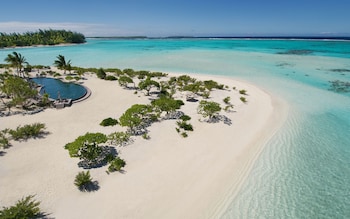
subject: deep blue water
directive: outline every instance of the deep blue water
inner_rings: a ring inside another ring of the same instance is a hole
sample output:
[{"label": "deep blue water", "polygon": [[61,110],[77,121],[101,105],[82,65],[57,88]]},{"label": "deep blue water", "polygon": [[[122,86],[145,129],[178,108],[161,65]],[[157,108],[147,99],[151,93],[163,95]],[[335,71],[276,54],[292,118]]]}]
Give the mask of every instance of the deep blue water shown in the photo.
[{"label": "deep blue water", "polygon": [[82,86],[77,84],[71,83],[67,83],[63,82],[60,80],[51,78],[39,77],[37,78],[32,78],[31,80],[38,84],[42,85],[43,86],[40,92],[41,94],[48,93],[50,98],[54,99],[58,99],[58,95],[60,95],[60,98],[65,99],[70,99],[74,100],[78,99],[82,97],[86,94],[86,89]]},{"label": "deep blue water", "polygon": [[[230,204],[220,218],[350,218],[350,94],[349,90],[333,90],[331,82],[340,81],[344,85],[350,82],[350,41],[304,40],[210,39],[194,39],[189,39],[89,39],[85,45],[27,48],[16,49],[32,64],[52,65],[57,55],[62,54],[67,60],[71,59],[73,65],[87,67],[105,67],[132,68],[139,70],[209,74],[233,77],[253,83],[265,90],[287,101],[290,107],[289,116],[283,127],[268,142],[237,195],[231,197]],[[0,50],[0,61],[4,59],[13,49]]]}]

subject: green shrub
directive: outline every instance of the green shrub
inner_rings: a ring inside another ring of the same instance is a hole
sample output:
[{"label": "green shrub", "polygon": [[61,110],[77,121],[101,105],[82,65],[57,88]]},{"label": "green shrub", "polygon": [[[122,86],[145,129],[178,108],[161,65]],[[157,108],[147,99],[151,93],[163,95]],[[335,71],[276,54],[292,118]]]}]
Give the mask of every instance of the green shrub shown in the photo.
[{"label": "green shrub", "polygon": [[204,91],[202,95],[204,97],[202,98],[209,99],[210,95],[210,92],[208,91]]},{"label": "green shrub", "polygon": [[84,172],[83,170],[76,175],[74,183],[78,188],[79,190],[84,191],[88,191],[90,186],[93,184],[92,179],[92,178],[89,171]]},{"label": "green shrub", "polygon": [[108,139],[107,136],[101,133],[86,133],[85,135],[81,136],[80,136],[73,142],[69,143],[64,146],[64,148],[68,150],[71,157],[77,157],[78,155],[79,149],[84,146],[84,143],[94,143],[98,144],[107,142]]},{"label": "green shrub", "polygon": [[179,118],[183,121],[187,121],[191,120],[191,117],[187,115],[184,115]]},{"label": "green shrub", "polygon": [[3,207],[3,208],[0,212],[0,218],[5,219],[17,219],[34,218],[38,218],[44,215],[42,214],[40,208],[39,209],[40,202],[33,200],[34,196],[30,195],[18,201],[17,202],[14,206],[7,207]]},{"label": "green shrub", "polygon": [[233,110],[234,106],[232,105],[227,105],[226,107],[225,105],[224,111],[226,112],[230,112],[232,108]]},{"label": "green shrub", "polygon": [[146,133],[145,132],[142,136],[142,138],[147,140],[150,139],[150,136]]},{"label": "green shrub", "polygon": [[10,145],[9,140],[6,135],[7,131],[8,130],[3,130],[1,131],[0,132],[0,148],[8,148]]},{"label": "green shrub", "polygon": [[95,142],[91,143],[84,142],[83,146],[79,149],[78,155],[80,159],[81,159],[89,161],[93,161],[99,158],[102,152],[102,148],[98,146]]},{"label": "green shrub", "polygon": [[209,120],[210,119],[216,114],[220,112],[221,110],[220,104],[212,101],[209,102],[204,100],[201,100],[198,107],[197,112],[203,116],[204,117],[205,117],[209,116]]},{"label": "green shrub", "polygon": [[113,132],[115,133],[111,133],[108,137],[108,141],[109,140],[111,144],[115,145],[119,145],[122,146],[127,144],[130,140],[130,134],[123,132]]},{"label": "green shrub", "polygon": [[23,127],[19,126],[15,129],[17,130],[9,130],[9,134],[11,135],[14,140],[19,140],[23,139],[24,140],[28,139],[32,137],[37,137],[43,134],[43,130],[45,129],[45,124],[41,123],[35,123],[31,125],[24,125]]},{"label": "green shrub", "polygon": [[247,101],[245,97],[240,97],[240,100],[244,103],[248,102]]},{"label": "green shrub", "polygon": [[179,127],[180,128],[181,128],[187,131],[193,131],[193,126],[190,124],[189,124],[184,121],[180,122],[179,120],[177,123],[177,124]]},{"label": "green shrub", "polygon": [[103,79],[107,78],[106,77],[106,74],[104,70],[102,69],[104,68],[99,68],[101,69],[98,69],[97,73],[96,73],[98,78]]},{"label": "green shrub", "polygon": [[69,81],[75,79],[71,76],[69,75],[64,78]]},{"label": "green shrub", "polygon": [[53,76],[56,77],[60,77],[62,75],[59,73],[54,73]]},{"label": "green shrub", "polygon": [[181,134],[184,138],[188,137],[188,134],[186,132],[182,132]]},{"label": "green shrub", "polygon": [[102,126],[116,126],[114,125],[118,124],[118,120],[114,119],[110,117],[105,119],[99,124]]},{"label": "green shrub", "polygon": [[126,164],[126,162],[122,159],[118,157],[115,158],[115,159],[110,162],[110,166],[108,167],[108,171],[111,172],[117,171],[121,171],[121,170]]},{"label": "green shrub", "polygon": [[230,103],[230,99],[231,99],[228,95],[227,97],[223,99],[223,101],[225,104],[229,104]]},{"label": "green shrub", "polygon": [[238,91],[240,92],[239,93],[243,95],[247,95],[247,91],[243,89]]},{"label": "green shrub", "polygon": [[114,81],[118,79],[116,77],[112,75],[107,75],[109,76],[106,76],[105,80]]}]

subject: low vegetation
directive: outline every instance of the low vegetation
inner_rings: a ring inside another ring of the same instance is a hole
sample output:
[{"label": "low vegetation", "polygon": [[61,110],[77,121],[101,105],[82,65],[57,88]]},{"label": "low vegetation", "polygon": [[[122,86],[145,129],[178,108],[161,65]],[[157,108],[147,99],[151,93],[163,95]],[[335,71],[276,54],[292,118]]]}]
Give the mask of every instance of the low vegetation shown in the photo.
[{"label": "low vegetation", "polygon": [[108,171],[111,172],[117,171],[121,171],[124,166],[125,168],[126,162],[124,160],[118,157],[116,157],[116,158],[109,162]]},{"label": "low vegetation", "polygon": [[5,149],[9,147],[10,147],[11,144],[10,143],[9,139],[6,135],[8,131],[9,130],[3,130],[1,131],[0,132],[0,148],[5,148]]},{"label": "low vegetation", "polygon": [[97,181],[93,181],[93,179],[91,176],[89,171],[82,171],[78,173],[75,178],[74,183],[80,191],[84,192],[88,192],[92,191],[100,189],[99,188],[98,183]]},{"label": "low vegetation", "polygon": [[181,136],[185,138],[188,137],[187,131],[192,131],[194,130],[193,127],[188,121],[191,120],[191,117],[187,115],[182,115],[176,123],[178,127],[175,128],[178,133],[182,135]]},{"label": "low vegetation", "polygon": [[0,212],[0,218],[5,219],[15,219],[36,218],[41,218],[46,215],[43,215],[45,214],[41,212],[40,206],[40,202],[35,200],[33,195],[30,195],[26,197],[16,202],[17,203],[13,206],[7,207],[3,207],[3,208]]},{"label": "low vegetation", "polygon": [[30,138],[34,138],[39,137],[45,133],[44,131],[46,127],[45,128],[45,124],[41,123],[35,123],[31,125],[18,126],[15,130],[9,130],[8,132],[14,140],[26,140]]},{"label": "low vegetation", "polygon": [[102,126],[114,126],[118,124],[118,120],[114,119],[110,117],[105,119],[99,124]]},{"label": "low vegetation", "polygon": [[239,93],[243,95],[247,95],[247,91],[243,89],[238,91],[240,92]]},{"label": "low vegetation", "polygon": [[108,135],[109,142],[113,145],[120,146],[124,146],[131,142],[131,137],[129,133],[123,132],[115,132]]},{"label": "low vegetation", "polygon": [[11,140],[19,141],[23,140],[27,140],[31,138],[35,138],[42,137],[49,133],[44,131],[46,129],[45,124],[41,123],[36,123],[29,125],[19,126],[15,129],[8,129],[0,130],[0,149],[2,148],[6,149],[11,146]]},{"label": "low vegetation", "polygon": [[231,98],[231,97],[227,96],[229,97],[225,97],[223,100],[223,102],[227,105],[224,107],[224,111],[226,112],[230,112],[234,107],[234,105],[230,102]]},{"label": "low vegetation", "polygon": [[221,109],[220,104],[213,101],[207,101],[204,100],[200,101],[197,111],[200,115],[201,114],[204,118],[209,117],[209,120],[213,118],[212,117],[220,112],[222,108]]},{"label": "low vegetation", "polygon": [[33,86],[27,81],[17,76],[7,75],[0,82],[0,92],[4,94],[5,98],[10,100],[5,101],[2,96],[1,100],[9,110],[9,112],[13,106],[19,105],[23,108],[26,108],[28,106],[29,102],[28,100],[37,96],[38,94],[37,90],[35,90]]},{"label": "low vegetation", "polygon": [[240,97],[240,99],[243,103],[247,103],[247,99],[244,97]]},{"label": "low vegetation", "polygon": [[66,144],[64,148],[68,150],[71,157],[79,157],[79,155],[78,153],[80,148],[84,146],[84,143],[91,144],[93,143],[98,145],[99,144],[107,142],[108,139],[106,135],[101,133],[86,133],[85,135],[81,136],[80,136],[74,141],[70,143]]},{"label": "low vegetation", "polygon": [[[148,128],[154,122],[165,120],[176,119],[176,129],[179,134],[184,137],[188,137],[188,133],[195,130],[190,122],[191,117],[178,110],[185,104],[181,99],[175,99],[174,97],[179,98],[177,91],[181,92],[181,98],[186,95],[186,99],[188,101],[187,96],[193,96],[193,104],[198,104],[197,113],[205,118],[209,117],[208,121],[216,119],[220,121],[228,120],[228,118],[219,114],[222,109],[219,103],[213,101],[203,100],[210,98],[210,93],[216,91],[230,88],[211,80],[200,81],[187,75],[182,75],[178,77],[172,77],[167,80],[162,78],[168,75],[160,72],[138,71],[131,69],[123,69],[83,68],[71,66],[71,60],[66,61],[64,55],[58,55],[54,63],[59,69],[64,70],[64,74],[68,71],[74,71],[75,72],[64,77],[68,80],[80,80],[85,72],[90,72],[95,73],[98,78],[105,80],[118,81],[119,85],[128,89],[133,89],[136,94],[140,94],[140,91],[144,91],[145,95],[150,97],[150,104],[135,104],[130,107],[117,119],[109,117],[101,121],[100,126],[112,126],[119,125],[126,128],[126,132],[115,132],[108,135],[100,133],[88,133],[78,137],[72,142],[66,144],[64,148],[68,150],[70,156],[75,157],[80,159],[78,166],[87,169],[101,167],[108,164],[107,173],[118,171],[120,172],[127,163],[119,157],[114,146],[125,146],[133,141],[132,136],[139,136],[145,139],[150,139]],[[26,77],[18,73],[18,76],[0,76],[5,78],[0,78],[0,91],[7,96],[12,98],[12,102],[8,101],[8,105],[9,109],[14,106],[19,104],[25,106],[29,98],[37,95],[37,93],[31,93],[33,89],[30,84],[24,84],[24,80],[20,77]],[[23,140],[32,137],[39,137],[44,133],[45,125],[38,123],[31,126],[18,127],[16,130],[3,130],[0,134],[0,146],[5,148],[10,145],[8,135],[15,140]],[[89,171],[82,171],[77,174],[74,183],[81,191],[90,191],[99,189],[98,183],[92,179]],[[21,61],[8,62],[10,66],[17,69],[21,73],[25,60],[23,56]],[[222,100],[226,105],[224,109],[228,112],[234,106],[231,103],[231,97],[228,96]],[[60,77],[62,75],[52,71],[48,71],[44,74]],[[19,90],[14,89],[11,83],[15,85],[26,92],[15,93]],[[239,90],[240,95],[247,95],[247,90]],[[246,102],[245,97],[240,97],[241,101]],[[22,57],[17,54],[20,59]]]}]

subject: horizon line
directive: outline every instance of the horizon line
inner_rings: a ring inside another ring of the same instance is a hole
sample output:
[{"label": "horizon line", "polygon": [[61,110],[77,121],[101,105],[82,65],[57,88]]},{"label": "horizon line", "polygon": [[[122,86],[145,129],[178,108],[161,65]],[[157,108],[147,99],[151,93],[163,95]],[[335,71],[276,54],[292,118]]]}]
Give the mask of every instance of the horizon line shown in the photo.
[{"label": "horizon line", "polygon": [[281,36],[275,35],[264,35],[258,36],[260,35],[253,36],[245,35],[247,36],[241,35],[243,36],[219,36],[221,35],[214,36],[216,35],[210,36],[188,36],[184,35],[174,36],[137,36],[129,35],[131,36],[125,35],[127,36],[86,36],[86,38],[94,38],[109,39],[107,38],[114,39],[178,39],[195,38],[199,38],[208,39],[212,38],[225,39],[231,39],[229,38],[236,39],[333,39],[346,40],[350,40],[350,35],[344,35],[334,36],[326,35],[322,36],[318,35],[285,35]]}]

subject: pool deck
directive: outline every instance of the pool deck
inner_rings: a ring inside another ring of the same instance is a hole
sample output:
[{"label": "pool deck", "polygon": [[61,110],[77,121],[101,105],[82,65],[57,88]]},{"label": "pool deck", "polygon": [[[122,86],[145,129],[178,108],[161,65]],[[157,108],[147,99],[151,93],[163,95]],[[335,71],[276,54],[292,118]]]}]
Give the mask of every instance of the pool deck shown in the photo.
[{"label": "pool deck", "polygon": [[78,99],[72,101],[73,104],[78,103],[85,100],[90,97],[92,92],[91,91],[88,87],[85,86],[80,84],[82,86],[86,89],[86,91],[85,95]]}]

